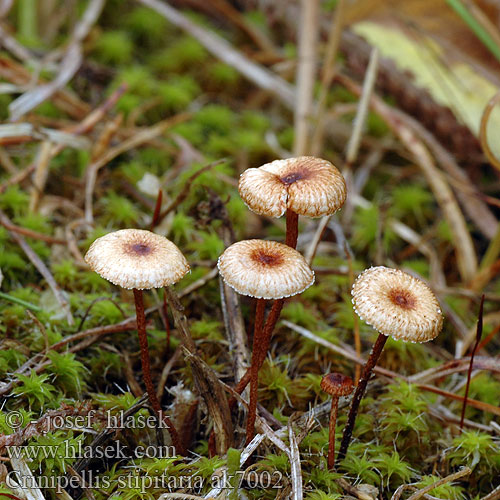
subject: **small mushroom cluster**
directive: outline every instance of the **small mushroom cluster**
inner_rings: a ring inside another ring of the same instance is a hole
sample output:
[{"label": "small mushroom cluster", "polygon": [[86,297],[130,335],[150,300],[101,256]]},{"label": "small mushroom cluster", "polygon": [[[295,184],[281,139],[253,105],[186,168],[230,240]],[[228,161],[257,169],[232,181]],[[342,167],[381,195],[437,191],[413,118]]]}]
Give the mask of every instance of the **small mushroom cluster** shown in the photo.
[{"label": "small mushroom cluster", "polygon": [[[270,162],[260,167],[247,169],[240,177],[238,189],[243,202],[256,214],[279,217],[286,213],[286,231],[285,244],[262,240],[241,241],[228,247],[218,260],[219,271],[225,282],[239,293],[256,298],[256,307],[251,366],[235,389],[240,393],[250,381],[250,395],[246,434],[247,444],[253,439],[256,416],[259,371],[268,352],[272,334],[285,298],[301,293],[314,283],[314,274],[301,254],[295,250],[298,237],[298,216],[319,217],[334,214],[343,204],[346,197],[346,184],[339,170],[328,161],[314,157],[305,156]],[[264,325],[266,300],[275,299],[274,304]]]},{"label": "small mushroom cluster", "polygon": [[[235,387],[236,392],[241,393],[250,382],[250,396],[246,432],[247,443],[253,439],[256,416],[259,372],[268,352],[273,332],[286,298],[299,294],[314,283],[314,273],[297,249],[299,215],[317,217],[331,215],[341,208],[346,198],[346,184],[339,170],[327,160],[306,156],[274,161],[257,168],[249,168],[240,177],[239,192],[245,204],[255,213],[275,217],[286,215],[286,229],[285,244],[257,239],[240,241],[228,247],[218,259],[218,269],[223,280],[240,294],[254,297],[256,302],[251,366]],[[382,267],[373,267],[360,274],[352,288],[352,299],[356,313],[380,333],[356,386],[337,459],[343,460],[349,445],[358,409],[369,379],[389,335],[396,339],[413,342],[425,342],[437,337],[442,327],[442,314],[435,296],[425,283],[399,270]],[[135,302],[144,381],[149,399],[155,411],[166,423],[174,445],[181,455],[186,450],[172,422],[162,411],[151,377],[145,315],[142,290],[169,286],[179,281],[190,270],[188,262],[176,246],[164,237],[149,231],[134,229],[127,229],[110,233],[94,241],[84,258],[92,269],[114,284],[133,291]],[[354,388],[352,380],[341,373],[330,373],[323,378],[321,388],[332,396],[328,461],[329,468],[334,468],[335,452],[335,429],[338,398],[350,394]],[[266,307],[269,300],[274,300],[266,319]]]}]

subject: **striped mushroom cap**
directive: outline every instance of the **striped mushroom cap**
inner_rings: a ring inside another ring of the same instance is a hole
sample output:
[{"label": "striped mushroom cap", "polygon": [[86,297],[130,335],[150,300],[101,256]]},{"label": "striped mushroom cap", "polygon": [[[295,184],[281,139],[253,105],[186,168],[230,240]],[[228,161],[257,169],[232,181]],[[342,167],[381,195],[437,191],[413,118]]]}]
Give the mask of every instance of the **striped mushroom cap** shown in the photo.
[{"label": "striped mushroom cap", "polygon": [[227,248],[219,258],[218,263],[219,272],[226,283],[241,294],[264,299],[277,299],[295,295],[303,291],[314,283],[314,274],[301,254],[288,246],[281,243],[256,239],[240,241]]},{"label": "striped mushroom cap", "polygon": [[164,237],[146,230],[132,229],[125,229],[109,233],[93,242],[85,256],[85,260],[91,269],[113,284],[129,289],[144,289],[159,288],[173,284],[180,280],[189,270],[189,264],[176,245]]},{"label": "striped mushroom cap", "polygon": [[391,336],[395,339],[413,342],[426,342],[435,338],[442,331],[443,317],[437,298],[428,286],[422,281],[400,270],[379,266],[369,268],[359,275],[354,283],[351,291],[354,308],[359,317],[382,334]]},{"label": "striped mushroom cap", "polygon": [[242,199],[249,208],[257,214],[278,217],[282,216],[286,210],[290,209],[300,215],[311,217],[319,217],[333,214],[342,206],[346,198],[346,186],[344,178],[337,168],[326,160],[309,156],[305,156],[281,160],[277,160],[257,168],[249,168],[240,175],[239,192]]},{"label": "striped mushroom cap", "polygon": [[346,396],[352,393],[354,389],[354,384],[352,379],[348,376],[337,372],[333,372],[326,375],[322,378],[320,385],[321,389],[325,392],[335,397]]}]

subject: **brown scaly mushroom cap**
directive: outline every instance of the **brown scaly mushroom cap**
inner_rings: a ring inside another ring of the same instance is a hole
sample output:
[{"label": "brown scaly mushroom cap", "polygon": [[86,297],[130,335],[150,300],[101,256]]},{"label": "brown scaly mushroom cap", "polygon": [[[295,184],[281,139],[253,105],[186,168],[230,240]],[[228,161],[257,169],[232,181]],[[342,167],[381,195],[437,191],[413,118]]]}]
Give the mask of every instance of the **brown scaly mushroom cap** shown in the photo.
[{"label": "brown scaly mushroom cap", "polygon": [[389,335],[396,339],[413,342],[426,342],[435,338],[441,332],[443,321],[443,316],[437,299],[429,287],[422,281],[400,270],[380,266],[369,268],[359,275],[352,287],[352,301],[356,312],[360,318],[384,335]]},{"label": "brown scaly mushroom cap", "polygon": [[277,160],[257,168],[249,168],[241,174],[238,187],[241,198],[248,207],[257,214],[278,217],[282,216],[288,208],[300,215],[311,217],[319,217],[333,214],[342,206],[346,198],[346,186],[344,178],[337,168],[326,160],[310,156],[304,156],[282,160]]},{"label": "brown scaly mushroom cap", "polygon": [[327,374],[323,377],[320,386],[323,391],[335,397],[347,396],[353,392],[354,388],[353,380],[349,376],[336,372]]},{"label": "brown scaly mushroom cap", "polygon": [[240,241],[227,248],[218,260],[219,272],[226,283],[241,294],[264,299],[279,299],[300,293],[313,284],[314,280],[314,273],[300,253],[286,245],[276,242],[255,239]]},{"label": "brown scaly mushroom cap", "polygon": [[189,270],[189,264],[176,245],[164,237],[146,230],[132,229],[126,229],[113,232],[97,239],[93,242],[85,256],[85,260],[91,269],[112,283],[127,289],[144,289],[159,288],[173,284],[180,280]]}]

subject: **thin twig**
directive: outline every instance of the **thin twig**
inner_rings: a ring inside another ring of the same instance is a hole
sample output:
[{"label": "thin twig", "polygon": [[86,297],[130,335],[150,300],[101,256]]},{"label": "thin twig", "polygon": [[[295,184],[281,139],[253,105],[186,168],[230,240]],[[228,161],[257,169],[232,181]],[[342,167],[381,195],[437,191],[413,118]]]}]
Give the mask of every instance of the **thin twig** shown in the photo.
[{"label": "thin twig", "polygon": [[44,241],[50,244],[66,245],[66,241],[41,233],[13,224],[9,224],[2,218],[0,218],[0,224],[10,231],[17,233],[36,240]]}]

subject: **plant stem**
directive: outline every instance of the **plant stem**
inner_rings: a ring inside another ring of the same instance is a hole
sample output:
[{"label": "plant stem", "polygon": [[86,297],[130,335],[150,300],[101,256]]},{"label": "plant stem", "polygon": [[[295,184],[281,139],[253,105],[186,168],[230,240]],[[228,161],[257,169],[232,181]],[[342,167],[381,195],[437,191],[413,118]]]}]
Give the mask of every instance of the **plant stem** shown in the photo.
[{"label": "plant stem", "polygon": [[286,214],[286,237],[285,241],[286,245],[290,246],[290,247],[295,249],[297,245],[298,233],[298,214],[290,209],[287,209]]},{"label": "plant stem", "polygon": [[170,434],[172,441],[177,453],[181,454],[185,454],[185,449],[181,442],[175,427],[169,417],[163,414],[160,403],[153,385],[150,368],[150,360],[146,328],[146,321],[145,316],[142,290],[133,289],[136,310],[137,324],[141,354],[141,361],[143,373],[143,377],[150,403],[160,419],[164,421]]},{"label": "plant stem", "polygon": [[13,303],[15,303],[23,306],[28,309],[38,312],[42,311],[43,309],[42,308],[24,300],[10,295],[6,293],[2,292],[0,292],[0,298],[2,298]]},{"label": "plant stem", "polygon": [[257,299],[252,352],[252,357],[250,371],[250,397],[247,422],[246,435],[246,440],[247,444],[251,441],[254,435],[258,394],[258,382],[259,362],[261,355],[261,349],[263,338],[263,324],[266,300],[262,299]]},{"label": "plant stem", "polygon": [[461,414],[460,425],[460,430],[462,430],[464,422],[465,417],[465,413],[469,391],[474,357],[478,347],[481,340],[482,333],[483,329],[483,310],[485,295],[483,294],[481,298],[476,333],[476,340],[471,352],[471,355],[469,367],[467,375],[467,380],[465,392]]},{"label": "plant stem", "polygon": [[332,396],[332,400],[330,413],[329,426],[329,436],[328,459],[328,466],[329,470],[333,470],[335,466],[335,436],[336,424],[338,408],[338,397]]},{"label": "plant stem", "polygon": [[360,403],[365,391],[372,372],[380,356],[388,337],[380,333],[365,365],[352,399],[346,426],[345,426],[342,439],[338,456],[338,462],[344,459],[349,446],[354,426]]}]

